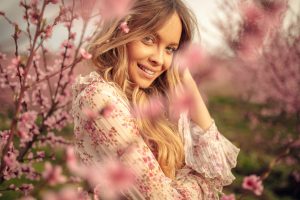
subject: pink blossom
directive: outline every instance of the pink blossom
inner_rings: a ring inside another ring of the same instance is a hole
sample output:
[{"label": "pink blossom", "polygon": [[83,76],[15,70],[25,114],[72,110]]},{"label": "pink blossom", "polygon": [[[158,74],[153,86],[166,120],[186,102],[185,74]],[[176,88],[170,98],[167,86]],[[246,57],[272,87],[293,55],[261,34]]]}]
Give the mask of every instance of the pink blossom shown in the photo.
[{"label": "pink blossom", "polygon": [[115,106],[113,104],[109,103],[108,103],[100,110],[100,114],[104,117],[106,118],[109,117],[115,108]]},{"label": "pink blossom", "polygon": [[20,56],[16,57],[11,60],[11,65],[12,65],[16,67],[20,64],[21,58]]},{"label": "pink blossom", "polygon": [[44,158],[45,156],[45,152],[43,151],[37,151],[36,154],[39,158]]},{"label": "pink blossom", "polygon": [[107,19],[115,17],[121,17],[125,16],[129,9],[132,4],[132,0],[101,0],[99,7],[100,8],[100,12],[104,19]]},{"label": "pink blossom", "polygon": [[120,29],[125,33],[129,33],[130,30],[128,26],[126,20],[124,23],[123,21],[120,25]]},{"label": "pink blossom", "polygon": [[105,199],[115,199],[123,190],[123,192],[130,188],[134,184],[135,176],[132,170],[126,167],[120,162],[116,160],[110,159],[108,159],[100,165],[92,169],[90,169],[88,174],[87,175],[87,179],[90,183],[92,186],[96,187],[96,191],[98,191],[100,196],[101,196]]},{"label": "pink blossom", "polygon": [[242,30],[237,47],[238,53],[243,59],[245,59],[250,60],[255,58],[257,53],[257,49],[262,46],[261,45],[263,41],[269,27],[269,23],[266,22],[266,18],[265,14],[262,9],[258,8],[254,3],[250,3],[246,4],[244,2],[241,7],[243,22]]},{"label": "pink blossom", "polygon": [[178,117],[181,112],[189,111],[193,111],[193,108],[195,104],[194,97],[193,93],[189,90],[187,89],[183,89],[185,90],[178,91],[178,93],[177,94],[173,94],[173,96],[171,104],[171,109],[174,114],[173,118],[174,117]]},{"label": "pink blossom", "polygon": [[[34,133],[38,134],[37,129],[37,125],[36,127],[35,121],[37,117],[37,113],[34,111],[30,111],[23,113],[20,117],[18,125],[18,133],[21,138],[27,140],[31,137],[33,132]],[[30,133],[32,134],[29,134]]]},{"label": "pink blossom", "polygon": [[4,54],[0,52],[0,60],[6,60],[6,54]]},{"label": "pink blossom", "polygon": [[195,72],[200,65],[201,64],[202,64],[204,56],[202,49],[199,45],[195,44],[186,44],[184,48],[178,54],[176,59],[176,63],[177,61],[180,68],[180,70],[184,70],[185,68],[189,68],[191,72]]},{"label": "pink blossom", "polygon": [[74,172],[78,171],[78,170],[80,167],[78,165],[75,154],[74,150],[75,149],[71,147],[67,147],[66,152],[66,162],[69,169]]},{"label": "pink blossom", "polygon": [[61,46],[68,49],[72,49],[74,46],[72,42],[68,40],[65,40],[62,44]]},{"label": "pink blossom", "polygon": [[71,32],[69,37],[71,41],[72,40],[75,40],[76,36],[76,32]]},{"label": "pink blossom", "polygon": [[265,16],[262,10],[252,3],[247,4],[243,3],[241,8],[243,20],[244,20],[244,30],[246,34],[253,34],[258,35],[262,34],[264,30],[264,26],[262,26],[265,18],[264,18]]},{"label": "pink blossom", "polygon": [[61,130],[71,119],[70,114],[65,111],[60,110],[56,112],[51,116],[45,120],[44,124],[48,126],[48,130],[52,130],[54,129]]},{"label": "pink blossom", "polygon": [[50,38],[52,36],[53,28],[51,25],[47,25],[49,26],[46,26],[45,31],[45,36],[46,38]]},{"label": "pink blossom", "polygon": [[92,55],[85,50],[86,49],[81,48],[80,51],[81,56],[85,59],[87,59],[87,60],[92,58]]},{"label": "pink blossom", "polygon": [[42,175],[45,180],[51,185],[55,185],[59,183],[64,183],[66,181],[66,177],[62,175],[62,167],[60,166],[51,166],[53,165],[49,162],[46,162],[45,165],[44,171]]},{"label": "pink blossom", "polygon": [[163,98],[157,97],[150,97],[149,102],[145,105],[136,107],[133,111],[133,114],[142,118],[146,118],[151,120],[155,120],[162,112],[163,111],[164,103]]},{"label": "pink blossom", "polygon": [[88,108],[84,108],[83,111],[83,112],[87,117],[89,120],[95,120],[99,115],[99,113],[94,111],[93,110]]},{"label": "pink blossom", "polygon": [[223,195],[221,198],[221,200],[235,200],[235,195],[233,194],[229,194],[231,195]]},{"label": "pink blossom", "polygon": [[258,196],[262,194],[264,187],[263,189],[262,181],[260,177],[255,175],[251,175],[246,177],[245,177],[242,184],[242,187],[245,189],[253,191],[257,196],[258,194]]},{"label": "pink blossom", "polygon": [[45,200],[87,200],[91,198],[88,198],[88,195],[78,189],[68,186],[66,187],[65,187],[58,192],[48,192],[50,191],[45,192],[42,199]]},{"label": "pink blossom", "polygon": [[26,123],[26,127],[30,128],[35,121],[37,117],[37,112],[35,111],[30,111],[23,113],[20,118],[20,122],[22,122]]},{"label": "pink blossom", "polygon": [[11,152],[8,153],[8,154],[4,156],[4,161],[6,164],[8,166],[12,168],[13,168],[14,165],[15,167],[16,159],[17,155],[15,153]]},{"label": "pink blossom", "polygon": [[31,184],[23,184],[19,187],[20,191],[22,191],[25,195],[26,197],[34,188],[35,187]]},{"label": "pink blossom", "polygon": [[29,18],[31,22],[31,23],[36,24],[38,24],[38,22],[40,15],[36,10],[30,10],[29,13]]}]

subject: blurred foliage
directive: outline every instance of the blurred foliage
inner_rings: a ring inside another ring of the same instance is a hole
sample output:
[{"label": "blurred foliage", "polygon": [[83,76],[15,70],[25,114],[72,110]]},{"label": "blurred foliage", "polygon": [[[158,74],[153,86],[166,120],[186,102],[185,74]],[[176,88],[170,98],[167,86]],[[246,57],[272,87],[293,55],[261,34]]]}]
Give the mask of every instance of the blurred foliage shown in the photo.
[{"label": "blurred foliage", "polygon": [[[236,194],[245,193],[241,199],[248,200],[260,199],[263,200],[293,200],[300,199],[300,182],[297,183],[291,173],[296,169],[300,170],[299,163],[290,164],[290,165],[285,162],[279,162],[272,170],[269,176],[264,182],[264,191],[262,196],[255,196],[250,192],[246,191],[241,188],[244,176],[252,174],[261,175],[267,168],[269,163],[278,156],[278,153],[282,150],[281,143],[276,143],[271,140],[275,138],[275,133],[281,133],[279,136],[279,141],[288,135],[294,139],[298,136],[294,128],[296,124],[295,118],[286,116],[276,117],[269,117],[261,116],[260,113],[261,109],[264,105],[253,104],[234,97],[220,96],[210,97],[209,108],[210,112],[215,120],[220,131],[223,134],[236,145],[241,149],[238,159],[237,167],[233,169],[236,179],[233,184],[225,188],[225,194],[234,193]],[[258,117],[258,123],[253,127],[249,118],[249,113],[250,113]],[[239,199],[240,195],[236,195],[236,199]]]}]

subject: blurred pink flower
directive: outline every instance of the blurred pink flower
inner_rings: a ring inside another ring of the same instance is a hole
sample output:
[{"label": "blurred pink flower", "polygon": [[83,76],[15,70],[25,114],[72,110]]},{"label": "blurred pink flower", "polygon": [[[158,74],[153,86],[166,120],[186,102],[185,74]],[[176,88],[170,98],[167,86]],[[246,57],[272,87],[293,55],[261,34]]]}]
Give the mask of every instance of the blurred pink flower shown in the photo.
[{"label": "blurred pink flower", "polygon": [[84,195],[83,192],[78,190],[78,189],[68,186],[66,187],[65,187],[58,192],[54,193],[55,192],[48,192],[50,191],[45,192],[45,193],[42,198],[44,200],[86,200],[91,199],[87,197],[89,196]]},{"label": "blurred pink flower", "polygon": [[73,49],[74,46],[72,42],[68,40],[65,40],[62,44],[61,46],[68,49]]},{"label": "blurred pink flower", "polygon": [[92,55],[85,50],[86,49],[81,48],[80,51],[81,56],[85,59],[87,59],[87,60],[92,58]]},{"label": "blurred pink flower", "polygon": [[89,169],[87,175],[87,179],[99,194],[96,194],[106,199],[115,199],[123,192],[130,188],[134,184],[135,176],[132,170],[123,165],[120,161],[112,159],[108,159],[100,165],[96,166],[92,169]]},{"label": "blurred pink flower", "polygon": [[46,38],[50,38],[52,36],[53,28],[51,25],[47,25],[45,29],[45,36]]},{"label": "blurred pink flower", "polygon": [[89,19],[94,8],[97,8],[100,14],[101,18],[101,20],[108,20],[112,18],[121,18],[125,16],[130,8],[132,4],[133,0],[81,0],[79,5],[77,9],[79,13],[83,19],[85,21]]},{"label": "blurred pink flower", "polygon": [[162,113],[164,105],[164,102],[162,98],[158,97],[150,97],[149,100],[149,102],[142,106],[138,106],[134,108],[133,113],[133,115],[152,120],[154,120]]},{"label": "blurred pink flower", "polygon": [[26,197],[34,188],[35,187],[31,184],[21,184],[23,185],[19,186],[19,190],[23,192],[25,195]]},{"label": "blurred pink flower", "polygon": [[258,196],[262,194],[264,187],[263,189],[262,181],[260,177],[255,175],[251,175],[246,177],[245,177],[243,181],[242,186],[244,189],[252,191],[257,195],[258,195]]},{"label": "blurred pink flower", "polygon": [[35,111],[29,111],[24,113],[23,113],[20,118],[20,120],[19,118],[20,122],[26,123],[26,127],[30,128],[35,121],[37,117],[37,112]]},{"label": "blurred pink flower", "polygon": [[186,44],[182,51],[179,52],[176,58],[180,68],[178,69],[183,70],[186,68],[189,68],[191,72],[195,72],[202,62],[204,57],[202,49],[199,44]]},{"label": "blurred pink flower", "polygon": [[80,175],[84,174],[84,170],[79,164],[77,161],[75,153],[74,148],[69,146],[68,148],[67,146],[66,153],[66,163],[68,168],[74,173],[78,175]]},{"label": "blurred pink flower", "polygon": [[0,52],[0,60],[6,60],[6,54]]},{"label": "blurred pink flower", "polygon": [[17,155],[13,152],[9,152],[8,154],[4,156],[4,161],[8,167],[13,168],[16,164],[17,161],[16,160]]},{"label": "blurred pink flower", "polygon": [[115,106],[113,104],[109,103],[108,103],[100,110],[100,114],[104,117],[106,118],[109,117],[115,108]]},{"label": "blurred pink flower", "polygon": [[235,200],[235,195],[233,194],[229,194],[231,195],[223,195],[221,198],[221,200]]},{"label": "blurred pink flower", "polygon": [[21,58],[20,56],[16,57],[11,60],[11,65],[15,67],[16,67],[20,64]]},{"label": "blurred pink flower", "polygon": [[57,184],[60,183],[64,183],[66,181],[66,177],[62,175],[62,167],[60,166],[51,166],[53,165],[49,162],[46,162],[45,165],[44,171],[42,175],[45,180],[52,186]]},{"label": "blurred pink flower", "polygon": [[243,20],[243,24],[242,28],[241,33],[237,47],[238,53],[241,57],[247,59],[252,59],[256,57],[257,51],[261,46],[263,42],[265,36],[269,27],[269,23],[266,23],[266,18],[265,14],[262,9],[258,7],[253,3],[242,3],[240,8],[242,13],[241,13]]},{"label": "blurred pink flower", "polygon": [[38,25],[38,21],[40,17],[40,15],[37,10],[30,10],[29,13],[29,18],[31,23],[36,25],[37,23]]},{"label": "blurred pink flower", "polygon": [[130,30],[128,26],[126,20],[124,23],[123,21],[120,25],[120,29],[125,33],[129,33]]},{"label": "blurred pink flower", "polygon": [[262,35],[265,30],[264,22],[265,16],[263,11],[253,3],[243,3],[241,7],[242,15],[242,17],[244,21],[243,28],[244,28],[244,32],[245,34]]},{"label": "blurred pink flower", "polygon": [[89,120],[95,120],[99,115],[99,113],[92,110],[93,109],[88,108],[85,108],[84,107],[83,112]]},{"label": "blurred pink flower", "polygon": [[132,0],[100,0],[100,10],[101,16],[105,19],[107,19],[117,17],[122,17],[126,15],[132,3]]},{"label": "blurred pink flower", "polygon": [[177,117],[178,117],[181,112],[190,111],[192,111],[195,104],[194,97],[194,96],[188,88],[184,88],[184,90],[178,91],[178,93],[177,94],[173,94],[174,96],[172,99],[171,105],[171,109],[173,110],[175,119]]}]

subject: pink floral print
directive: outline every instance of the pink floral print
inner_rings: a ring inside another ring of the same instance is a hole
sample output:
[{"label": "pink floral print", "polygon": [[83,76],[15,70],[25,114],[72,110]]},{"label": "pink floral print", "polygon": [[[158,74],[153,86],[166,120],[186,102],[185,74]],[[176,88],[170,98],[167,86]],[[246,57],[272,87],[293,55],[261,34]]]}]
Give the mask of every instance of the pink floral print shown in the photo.
[{"label": "pink floral print", "polygon": [[[73,86],[73,97],[72,112],[74,119],[75,143],[75,150],[80,159],[87,166],[99,164],[107,158],[113,156],[119,158],[122,163],[134,170],[136,177],[136,185],[125,195],[129,199],[155,199],[164,200],[180,199],[184,200],[209,199],[219,199],[219,195],[222,191],[223,186],[228,185],[235,179],[230,169],[235,167],[239,149],[223,136],[218,130],[214,121],[208,130],[203,130],[196,124],[188,118],[187,112],[181,114],[178,122],[178,126],[184,146],[186,160],[185,161],[186,165],[181,169],[176,172],[176,178],[173,180],[165,176],[159,165],[154,152],[147,146],[138,130],[136,121],[130,112],[129,103],[120,90],[114,83],[106,81],[95,71],[84,77],[79,76],[76,80]],[[87,109],[97,112],[103,110],[108,104],[113,106],[108,115],[104,116],[100,114],[92,117],[86,114]]]}]

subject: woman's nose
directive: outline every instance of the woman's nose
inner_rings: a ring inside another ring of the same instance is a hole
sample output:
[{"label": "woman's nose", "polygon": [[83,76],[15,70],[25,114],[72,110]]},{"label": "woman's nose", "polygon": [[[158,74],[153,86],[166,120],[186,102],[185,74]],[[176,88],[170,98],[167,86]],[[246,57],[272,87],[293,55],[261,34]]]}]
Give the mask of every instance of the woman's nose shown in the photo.
[{"label": "woman's nose", "polygon": [[163,50],[162,50],[158,48],[156,49],[155,49],[151,56],[150,55],[149,59],[153,65],[158,66],[159,66],[163,65],[164,58],[164,54]]}]

